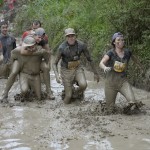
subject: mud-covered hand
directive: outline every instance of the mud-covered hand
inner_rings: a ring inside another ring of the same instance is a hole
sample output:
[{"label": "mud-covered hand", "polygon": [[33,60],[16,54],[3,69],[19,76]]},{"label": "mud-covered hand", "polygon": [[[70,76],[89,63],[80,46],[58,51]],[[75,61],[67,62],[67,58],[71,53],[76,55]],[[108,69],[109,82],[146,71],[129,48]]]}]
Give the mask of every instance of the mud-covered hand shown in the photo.
[{"label": "mud-covered hand", "polygon": [[104,69],[104,73],[106,73],[110,71],[111,71],[111,67],[106,67],[105,65]]},{"label": "mud-covered hand", "polygon": [[95,81],[99,82],[100,78],[98,74],[94,74],[94,81]]}]

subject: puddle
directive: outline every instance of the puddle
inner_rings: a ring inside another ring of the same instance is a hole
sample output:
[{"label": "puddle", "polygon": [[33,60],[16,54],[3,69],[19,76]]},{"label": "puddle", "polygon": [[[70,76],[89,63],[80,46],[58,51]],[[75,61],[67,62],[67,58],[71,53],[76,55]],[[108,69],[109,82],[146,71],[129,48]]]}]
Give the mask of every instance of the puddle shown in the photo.
[{"label": "puddle", "polygon": [[[0,106],[0,150],[150,150],[150,102],[147,96],[148,92],[138,89],[134,89],[135,95],[138,99],[144,99],[144,102],[146,102],[146,109],[147,113],[133,116],[127,116],[120,114],[116,115],[104,116],[99,115],[96,113],[91,113],[96,111],[99,107],[98,101],[104,99],[104,82],[97,83],[92,81],[93,79],[90,80],[92,74],[88,73],[87,80],[88,78],[88,86],[85,92],[85,99],[84,103],[73,103],[69,105],[65,105],[61,99],[60,95],[63,88],[63,86],[57,83],[53,72],[51,72],[51,79],[52,89],[57,100],[52,101],[46,100],[46,104],[41,105],[41,107],[37,107],[37,103],[29,103],[25,106],[5,107]],[[15,83],[14,88],[13,87],[10,94],[10,98],[18,91],[16,87],[18,87],[17,83]],[[6,81],[4,80],[0,81],[0,91],[4,90],[2,86]]]}]

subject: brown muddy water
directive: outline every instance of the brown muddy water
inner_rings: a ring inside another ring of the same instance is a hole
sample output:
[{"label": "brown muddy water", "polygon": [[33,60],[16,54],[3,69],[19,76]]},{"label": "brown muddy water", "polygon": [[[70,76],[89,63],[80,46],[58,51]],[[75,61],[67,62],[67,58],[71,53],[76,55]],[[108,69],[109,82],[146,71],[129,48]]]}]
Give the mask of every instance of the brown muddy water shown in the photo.
[{"label": "brown muddy water", "polygon": [[[61,99],[61,92],[63,88],[61,85],[56,83],[53,72],[51,72],[51,79],[52,89],[57,99],[53,101],[45,100],[45,103],[40,105],[37,102],[15,103],[16,105],[12,107],[0,105],[0,150],[150,150],[150,93],[139,89],[134,89],[135,95],[137,100],[142,100],[146,105],[142,107],[142,112],[138,114],[132,115],[126,115],[122,114],[110,115],[105,116],[101,114],[100,109],[100,105],[99,101],[104,99],[104,84],[102,78],[100,83],[93,82],[93,74],[89,72],[86,72],[86,76],[88,81],[88,87],[85,93],[85,97],[83,101],[75,101],[73,104],[65,105]],[[14,103],[13,96],[20,91],[18,82],[16,82],[10,91],[9,98],[12,103]],[[120,95],[118,95],[117,100],[117,104],[120,106],[125,104],[125,99]],[[1,78],[0,83],[0,91],[2,92],[6,80]]]}]

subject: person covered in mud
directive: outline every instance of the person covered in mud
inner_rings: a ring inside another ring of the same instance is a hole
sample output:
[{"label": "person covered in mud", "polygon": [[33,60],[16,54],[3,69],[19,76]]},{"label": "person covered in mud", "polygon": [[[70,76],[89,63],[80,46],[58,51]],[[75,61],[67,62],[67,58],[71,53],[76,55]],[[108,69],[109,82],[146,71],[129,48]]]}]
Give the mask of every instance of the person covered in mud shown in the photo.
[{"label": "person covered in mud", "polygon": [[[20,65],[21,71],[20,69],[19,76],[20,86],[22,95],[25,96],[30,89],[32,89],[35,93],[39,101],[40,99],[41,101],[41,89],[40,72],[40,68],[43,58],[47,64],[49,60],[49,54],[45,49],[41,49],[43,48],[37,46],[36,43],[35,39],[33,37],[27,36],[24,40],[22,44],[22,46],[18,47],[11,52],[11,57],[12,61],[17,60]],[[22,55],[22,50],[26,50],[27,52],[28,53],[33,55]],[[15,70],[12,70],[12,74],[13,72]],[[8,100],[6,99],[5,99],[6,102]],[[2,100],[4,101],[4,99]]]},{"label": "person covered in mud", "polygon": [[22,34],[22,42],[23,40],[26,36],[36,33],[35,32],[35,30],[41,27],[41,22],[38,20],[34,20],[32,23],[32,24],[29,29]]},{"label": "person covered in mud", "polygon": [[113,48],[106,53],[100,62],[99,66],[104,70],[104,73],[106,73],[105,88],[106,109],[106,111],[113,111],[115,104],[117,93],[119,92],[127,99],[128,103],[127,109],[133,106],[134,105],[138,105],[138,103],[135,99],[134,94],[132,88],[127,79],[127,72],[128,64],[131,57],[135,62],[136,60],[136,59],[132,54],[132,53],[129,49],[125,48],[124,49],[125,44],[124,37],[122,33],[118,32],[112,36],[112,43]]},{"label": "person covered in mud", "polygon": [[[28,31],[26,31],[22,34],[22,42],[23,40],[27,35],[34,35],[36,29],[41,28],[42,31],[42,27],[41,27],[42,26],[42,23],[39,20],[35,20],[32,22],[32,25]],[[45,33],[42,35],[42,40],[44,40],[45,43],[48,44],[48,37],[47,34]],[[44,31],[45,32],[45,31]]]},{"label": "person covered in mud", "polygon": [[0,39],[0,59],[1,57],[0,62],[0,76],[2,76],[6,78],[8,77],[10,72],[11,66],[10,62],[11,52],[15,47],[16,49],[16,41],[15,37],[9,35],[8,32],[8,23],[4,21],[0,23],[1,27],[0,28],[1,28]]},{"label": "person covered in mud", "polygon": [[[78,87],[76,90],[79,95],[83,95],[83,93],[85,90],[87,86],[87,84],[85,76],[84,71],[81,65],[81,59],[80,57],[83,52],[84,55],[90,63],[94,72],[95,79],[99,82],[99,77],[97,72],[95,68],[92,60],[86,45],[83,42],[76,39],[76,34],[73,28],[67,28],[65,31],[65,33],[66,41],[65,41],[59,46],[58,51],[56,58],[56,59],[53,64],[53,69],[56,77],[56,81],[63,84],[65,93],[64,100],[63,98],[65,104],[71,103],[71,99],[73,94],[73,88],[72,88],[74,83],[77,83]],[[58,72],[58,63],[60,60],[61,58],[61,79]],[[62,78],[62,82],[61,80]]]},{"label": "person covered in mud", "polygon": [[[49,58],[49,63],[45,62],[45,60],[42,61],[40,66],[41,70],[43,73],[43,79],[46,86],[46,91],[48,100],[49,99],[54,100],[55,98],[52,92],[50,84],[50,73],[49,75],[50,67],[50,55]],[[3,92],[1,99],[6,99],[8,97],[8,93],[10,89],[15,81],[16,76],[17,76],[20,71],[21,67],[20,64],[16,58],[13,62],[12,67],[12,71],[7,81],[6,86]],[[37,30],[36,28],[34,35],[31,36],[35,39],[36,43],[36,45],[42,47],[44,49],[50,54],[50,51],[49,46],[43,39],[42,41],[42,37],[45,33],[45,30],[42,28],[38,28]],[[21,54],[24,55],[33,55],[33,53],[28,53],[28,51],[22,49]]]}]

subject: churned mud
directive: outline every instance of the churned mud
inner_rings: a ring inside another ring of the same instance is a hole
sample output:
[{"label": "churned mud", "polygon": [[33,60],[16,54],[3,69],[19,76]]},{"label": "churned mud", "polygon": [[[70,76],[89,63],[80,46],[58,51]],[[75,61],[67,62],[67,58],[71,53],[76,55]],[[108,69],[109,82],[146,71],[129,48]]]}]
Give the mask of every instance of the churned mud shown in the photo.
[{"label": "churned mud", "polygon": [[[32,101],[14,101],[14,96],[21,91],[20,90],[18,82],[15,83],[10,92],[9,96],[9,100],[11,105],[0,104],[0,149],[3,150],[149,150],[150,148],[150,93],[139,89],[134,89],[136,99],[142,101],[145,105],[141,108],[141,112],[130,115],[126,115],[118,112],[117,114],[105,115],[101,112],[101,106],[100,101],[104,101],[104,84],[102,78],[100,83],[93,82],[93,74],[89,72],[86,72],[86,76],[88,81],[88,87],[85,93],[85,96],[83,101],[78,100],[68,105],[64,104],[61,98],[61,91],[63,90],[63,86],[56,83],[53,72],[51,72],[51,80],[52,89],[56,98],[55,100],[43,100],[43,103],[38,103],[36,100]],[[118,95],[117,100],[117,105],[120,109],[126,105],[126,100],[120,95]],[[0,90],[2,94],[6,80],[7,79],[0,79]]]}]

